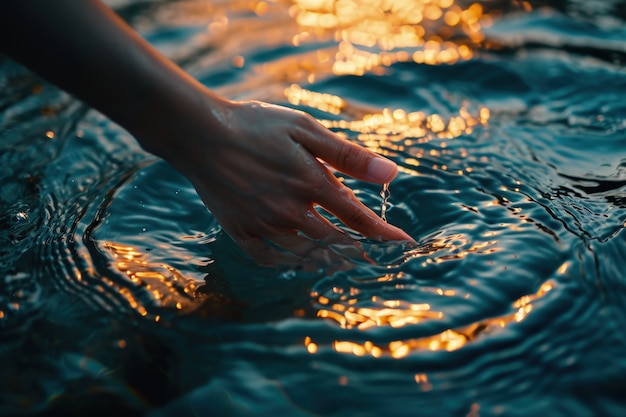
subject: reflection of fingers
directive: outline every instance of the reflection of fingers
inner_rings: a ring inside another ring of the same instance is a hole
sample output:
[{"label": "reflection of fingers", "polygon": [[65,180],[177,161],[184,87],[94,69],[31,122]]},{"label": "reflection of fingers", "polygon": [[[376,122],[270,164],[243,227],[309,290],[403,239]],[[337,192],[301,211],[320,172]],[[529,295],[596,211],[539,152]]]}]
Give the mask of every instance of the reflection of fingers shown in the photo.
[{"label": "reflection of fingers", "polygon": [[341,186],[337,188],[335,193],[329,193],[324,195],[319,202],[324,208],[339,218],[344,224],[369,238],[380,240],[397,240],[414,241],[411,237],[400,229],[385,222],[356,198],[350,189],[344,186]]},{"label": "reflection of fingers", "polygon": [[[363,251],[358,241],[355,240],[343,231],[339,229],[316,211],[315,210],[311,210],[314,214],[315,220],[310,223],[313,224],[317,221],[320,225],[314,231],[303,227],[302,232],[318,240],[329,247],[336,254],[349,257],[354,259],[358,258],[362,258]],[[325,234],[316,236],[315,233],[324,230],[326,227]]]},{"label": "reflection of fingers", "polygon": [[356,241],[317,212],[313,207],[309,207],[299,220],[294,222],[292,229],[276,228],[269,228],[265,237],[267,241],[275,245],[281,250],[292,253],[303,258],[314,259],[328,259],[337,257],[335,252],[348,256],[361,256],[362,250]]},{"label": "reflection of fingers", "polygon": [[296,255],[301,258],[305,258],[313,251],[320,247],[317,242],[306,237],[300,236],[295,231],[291,234],[287,235],[281,235],[267,236],[268,241],[278,246],[284,250]]},{"label": "reflection of fingers", "polygon": [[[335,269],[347,267],[350,263],[349,258],[362,258],[362,250],[359,250],[353,241],[348,245],[334,244],[330,246],[323,245],[306,237],[296,235],[292,236],[277,236],[269,238],[272,242],[295,254],[299,257],[298,265],[305,270],[312,271],[319,271],[320,268],[326,268],[331,267]],[[292,265],[296,264],[294,261]]]},{"label": "reflection of fingers", "polygon": [[299,228],[300,231],[310,238],[326,245],[339,244],[355,244],[354,240],[318,213],[315,209],[311,208],[307,212],[306,222],[302,224]]},{"label": "reflection of fingers", "polygon": [[253,237],[234,240],[244,251],[244,252],[260,265],[270,266],[278,264],[288,265],[292,265],[297,263],[300,257],[293,254],[281,251],[268,245],[265,239]]}]

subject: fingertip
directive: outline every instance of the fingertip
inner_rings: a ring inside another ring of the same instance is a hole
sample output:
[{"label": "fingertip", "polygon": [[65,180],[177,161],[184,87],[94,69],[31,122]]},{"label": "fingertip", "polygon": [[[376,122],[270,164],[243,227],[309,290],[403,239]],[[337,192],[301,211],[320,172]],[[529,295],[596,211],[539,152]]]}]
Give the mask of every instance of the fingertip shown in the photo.
[{"label": "fingertip", "polygon": [[383,157],[377,156],[369,161],[367,169],[367,174],[371,181],[379,183],[388,183],[396,177],[398,172],[398,168],[396,164],[392,161]]},{"label": "fingertip", "polygon": [[390,224],[386,224],[386,229],[384,235],[380,236],[380,240],[385,241],[401,241],[410,243],[415,245],[416,241],[414,239],[401,229],[397,227]]}]

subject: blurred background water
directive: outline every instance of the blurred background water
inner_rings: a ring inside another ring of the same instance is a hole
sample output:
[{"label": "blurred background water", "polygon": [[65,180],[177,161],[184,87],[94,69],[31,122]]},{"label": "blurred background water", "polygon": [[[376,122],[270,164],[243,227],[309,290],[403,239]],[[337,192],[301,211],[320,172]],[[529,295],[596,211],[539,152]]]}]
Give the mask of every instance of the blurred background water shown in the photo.
[{"label": "blurred background water", "polygon": [[[393,243],[362,242],[370,262],[350,258],[339,272],[320,266],[316,273],[255,265],[225,236],[186,180],[160,160],[142,151],[126,131],[7,58],[0,58],[0,342],[0,415],[64,415],[393,416],[621,416],[626,414],[626,236],[626,3],[622,0],[587,1],[333,0],[231,0],[201,1],[120,0],[108,2],[151,43],[212,90],[231,99],[257,99],[301,109],[345,137],[395,160],[401,172],[392,185],[387,218],[417,239],[418,247],[408,251]],[[380,186],[344,178],[370,208],[380,211]]]}]

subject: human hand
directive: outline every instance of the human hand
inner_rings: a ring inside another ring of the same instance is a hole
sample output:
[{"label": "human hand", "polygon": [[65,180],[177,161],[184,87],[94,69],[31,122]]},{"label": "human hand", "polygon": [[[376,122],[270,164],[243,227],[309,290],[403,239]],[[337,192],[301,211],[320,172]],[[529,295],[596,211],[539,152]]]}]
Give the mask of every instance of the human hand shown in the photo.
[{"label": "human hand", "polygon": [[203,114],[203,105],[189,110],[182,132],[184,139],[160,154],[189,179],[206,205],[227,234],[250,256],[260,263],[291,263],[299,259],[315,256],[325,245],[359,245],[355,241],[317,212],[314,206],[320,206],[337,217],[345,225],[371,239],[413,241],[405,232],[385,222],[357,199],[352,191],[338,180],[321,161],[355,178],[376,183],[389,182],[397,175],[397,168],[394,163],[346,140],[340,138],[303,112],[259,102],[229,102],[221,100],[217,106],[213,96]]},{"label": "human hand", "polygon": [[35,9],[25,2],[0,2],[0,44],[0,48],[47,79],[67,90],[129,130],[146,149],[167,160],[190,180],[206,205],[233,240],[259,262],[282,262],[286,258],[308,257],[323,245],[347,244],[354,246],[356,242],[314,210],[317,205],[335,215],[347,226],[369,238],[380,240],[412,240],[406,233],[386,223],[356,199],[352,191],[339,182],[320,160],[345,173],[359,179],[381,183],[390,181],[397,173],[396,165],[365,149],[339,138],[302,112],[256,102],[233,103],[216,96],[153,48],[100,0],[68,1],[61,2],[40,2]]}]

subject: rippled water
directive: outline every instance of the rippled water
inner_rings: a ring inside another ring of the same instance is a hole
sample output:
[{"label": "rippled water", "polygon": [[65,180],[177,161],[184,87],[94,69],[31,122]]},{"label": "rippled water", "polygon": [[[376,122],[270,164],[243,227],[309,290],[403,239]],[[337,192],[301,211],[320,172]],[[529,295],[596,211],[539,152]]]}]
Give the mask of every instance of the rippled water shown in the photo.
[{"label": "rippled water", "polygon": [[[224,235],[186,180],[163,162],[143,152],[124,130],[9,60],[0,58],[0,279],[0,415],[69,413],[174,415],[293,416],[620,416],[626,414],[626,282],[624,278],[626,202],[626,7],[624,1],[484,2],[479,6],[449,0],[377,1],[129,1],[110,3],[152,43],[206,85],[231,99],[258,99],[306,110],[337,132],[395,160],[402,170],[391,186],[387,219],[407,231],[420,245],[409,251],[392,243],[362,242],[371,262],[347,258],[348,267],[337,272],[320,265],[318,273],[256,266]],[[370,208],[381,210],[381,187],[344,178]]]}]

